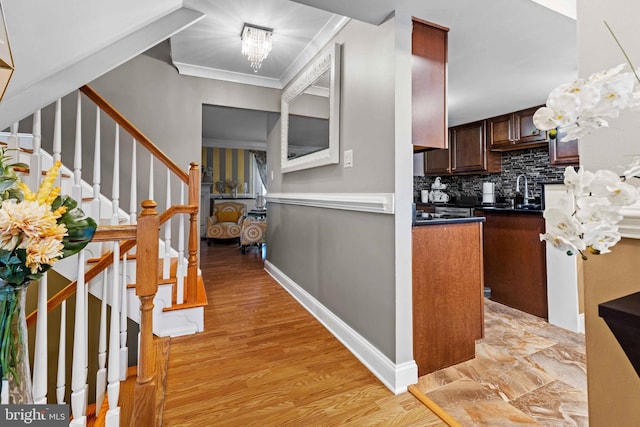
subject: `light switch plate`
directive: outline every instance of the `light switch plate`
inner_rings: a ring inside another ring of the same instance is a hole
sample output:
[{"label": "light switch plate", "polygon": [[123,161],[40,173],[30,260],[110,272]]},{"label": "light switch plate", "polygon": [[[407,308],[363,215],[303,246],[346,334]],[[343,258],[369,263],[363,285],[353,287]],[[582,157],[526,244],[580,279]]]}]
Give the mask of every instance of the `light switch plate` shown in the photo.
[{"label": "light switch plate", "polygon": [[353,150],[345,150],[344,153],[344,168],[352,168],[353,166]]}]

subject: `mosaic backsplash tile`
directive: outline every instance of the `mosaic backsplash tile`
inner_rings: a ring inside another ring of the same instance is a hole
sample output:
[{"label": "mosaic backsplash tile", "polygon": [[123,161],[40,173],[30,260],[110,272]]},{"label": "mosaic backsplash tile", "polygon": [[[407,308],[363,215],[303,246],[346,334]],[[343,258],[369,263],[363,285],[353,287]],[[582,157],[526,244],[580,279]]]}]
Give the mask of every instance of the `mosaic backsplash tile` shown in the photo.
[{"label": "mosaic backsplash tile", "polygon": [[[495,193],[497,198],[515,197],[516,189],[516,181],[519,174],[526,174],[529,191],[535,196],[541,196],[542,190],[542,183],[555,182],[562,182],[565,166],[556,167],[549,165],[549,153],[547,147],[503,152],[501,161],[502,167],[502,172],[489,174],[446,176],[442,176],[442,182],[447,185],[447,193],[453,200],[458,199],[462,196],[476,196],[480,202],[482,198],[482,183],[487,182],[495,182]],[[421,189],[429,190],[435,178],[430,176],[424,177],[414,176],[414,201],[420,201]]]}]

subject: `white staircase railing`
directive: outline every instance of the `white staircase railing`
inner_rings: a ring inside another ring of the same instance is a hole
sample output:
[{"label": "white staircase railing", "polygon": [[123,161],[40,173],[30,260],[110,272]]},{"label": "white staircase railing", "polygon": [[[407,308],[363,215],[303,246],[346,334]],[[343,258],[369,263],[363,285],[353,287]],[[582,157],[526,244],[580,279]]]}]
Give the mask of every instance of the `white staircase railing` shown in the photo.
[{"label": "white staircase railing", "polygon": [[[202,293],[198,289],[197,255],[199,238],[197,230],[200,172],[196,163],[191,163],[188,174],[174,164],[138,130],[88,86],[78,91],[72,120],[66,120],[68,113],[62,110],[63,101],[56,101],[53,128],[50,137],[43,136],[42,114],[40,110],[33,114],[31,134],[20,134],[18,124],[11,126],[9,134],[0,135],[0,140],[18,151],[18,161],[29,164],[29,170],[22,170],[23,180],[35,188],[41,180],[41,172],[62,157],[63,135],[71,134],[63,129],[63,123],[75,123],[73,169],[61,167],[62,194],[69,194],[80,203],[83,210],[101,224],[111,224],[99,229],[93,242],[72,259],[67,259],[57,264],[55,268],[73,282],[50,298],[47,277],[43,278],[38,287],[38,310],[28,316],[28,324],[36,324],[36,338],[33,372],[34,403],[41,404],[54,401],[64,403],[69,399],[72,415],[71,425],[86,425],[88,402],[95,401],[95,415],[105,417],[106,426],[118,426],[120,422],[120,382],[126,378],[128,354],[127,341],[127,321],[129,317],[141,323],[138,384],[146,395],[153,381],[149,344],[154,332],[162,334],[163,315],[176,333],[195,332],[203,329]],[[160,216],[155,210],[156,204],[148,201],[141,214],[137,214],[137,188],[140,181],[137,165],[138,144],[149,152],[151,159],[148,176],[150,197],[154,195],[153,163],[158,162],[166,167],[165,210]],[[121,132],[131,135],[131,178],[127,186],[130,197],[128,213],[120,208]],[[105,126],[114,126],[112,181],[111,194],[107,197],[102,191],[101,182],[105,169],[100,157]],[[95,125],[92,184],[83,181],[83,128],[94,119]],[[51,345],[58,347],[57,371],[52,373],[56,397],[51,399],[47,394],[49,372],[47,350]],[[102,300],[97,330],[89,331],[89,291]],[[73,345],[68,348],[66,327],[67,299],[75,293]],[[56,338],[47,334],[49,310],[60,306],[61,326]],[[136,228],[143,217],[152,231],[145,231],[145,248],[136,240]],[[82,105],[88,99],[96,104],[95,118],[84,118]],[[98,349],[90,354],[88,347],[89,335],[98,335]],[[158,294],[157,263],[162,260],[162,287]],[[172,201],[171,185],[179,185],[180,197],[177,203]],[[70,381],[65,362],[69,349],[73,356]],[[188,328],[176,329],[176,320],[181,316],[187,318]],[[88,397],[88,381],[96,384],[96,396]],[[51,141],[51,155],[42,149],[43,141]],[[96,372],[89,372],[89,357],[96,361]],[[140,304],[132,304],[132,292],[140,298]],[[189,217],[188,233],[185,233],[185,216]],[[176,257],[178,266],[172,269],[172,259]],[[106,397],[105,414],[100,412]],[[175,283],[170,283],[169,276],[175,276]],[[135,288],[128,287],[133,280],[136,284]],[[144,368],[140,363],[143,358],[147,364]],[[185,205],[185,188],[189,197]],[[143,330],[143,323],[152,328]],[[109,305],[111,316],[106,315]]]}]

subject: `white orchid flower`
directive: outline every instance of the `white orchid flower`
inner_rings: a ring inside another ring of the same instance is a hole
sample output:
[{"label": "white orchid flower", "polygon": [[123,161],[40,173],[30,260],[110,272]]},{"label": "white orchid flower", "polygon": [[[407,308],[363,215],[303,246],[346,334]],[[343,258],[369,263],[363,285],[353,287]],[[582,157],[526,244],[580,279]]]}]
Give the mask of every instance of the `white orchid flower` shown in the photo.
[{"label": "white orchid flower", "polygon": [[583,238],[585,243],[591,252],[595,254],[603,254],[611,252],[609,248],[617,244],[621,237],[617,226],[608,224],[603,225],[599,225],[592,227],[586,227],[584,236]]},{"label": "white orchid flower", "polygon": [[547,106],[537,110],[533,117],[533,121],[537,128],[545,131],[559,127],[567,126],[575,122],[578,116],[578,110],[580,99],[578,95],[569,93],[562,93],[557,96],[551,97],[547,100]]},{"label": "white orchid flower", "polygon": [[608,187],[610,194],[608,198],[612,205],[619,206],[626,206],[634,204],[638,199],[638,192],[637,188],[629,184],[620,181],[617,185]]},{"label": "white orchid flower", "polygon": [[588,191],[593,195],[599,197],[609,197],[612,191],[608,188],[616,188],[622,181],[619,175],[610,170],[597,170],[594,175],[593,178],[588,186]]},{"label": "white orchid flower", "polygon": [[577,171],[572,167],[570,166],[565,169],[564,176],[564,183],[568,190],[576,194],[582,194],[589,186],[593,180],[595,175],[589,171],[585,171],[581,165]]},{"label": "white orchid flower", "polygon": [[623,173],[625,177],[625,179],[629,179],[632,177],[640,177],[640,156],[635,156],[632,162]]},{"label": "white orchid flower", "polygon": [[594,73],[587,78],[591,82],[598,82],[605,81],[618,74],[626,67],[626,63],[622,63],[610,69]]}]

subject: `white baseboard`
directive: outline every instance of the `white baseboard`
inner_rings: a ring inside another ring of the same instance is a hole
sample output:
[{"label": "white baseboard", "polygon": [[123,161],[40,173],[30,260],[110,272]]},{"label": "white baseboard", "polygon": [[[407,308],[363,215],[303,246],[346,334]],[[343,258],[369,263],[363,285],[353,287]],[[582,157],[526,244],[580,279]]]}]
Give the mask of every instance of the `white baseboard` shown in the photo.
[{"label": "white baseboard", "polygon": [[585,334],[585,315],[584,313],[580,313],[578,316],[578,333]]},{"label": "white baseboard", "polygon": [[268,261],[265,261],[265,270],[307,310],[319,321],[387,387],[396,395],[405,392],[408,386],[417,383],[417,366],[414,360],[400,364],[395,364],[364,338],[303,289],[275,266]]}]

